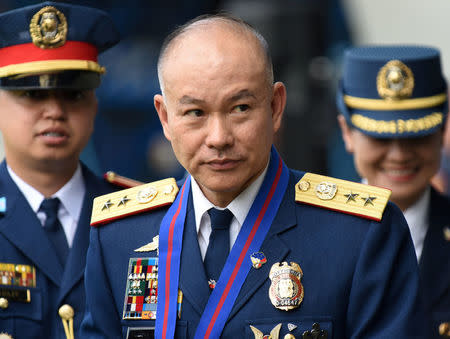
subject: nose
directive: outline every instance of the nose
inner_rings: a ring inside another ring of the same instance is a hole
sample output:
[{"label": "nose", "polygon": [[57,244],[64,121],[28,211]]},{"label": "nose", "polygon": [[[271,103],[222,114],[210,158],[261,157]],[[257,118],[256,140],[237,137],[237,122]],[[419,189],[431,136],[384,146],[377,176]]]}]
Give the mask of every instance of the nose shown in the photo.
[{"label": "nose", "polygon": [[56,96],[49,96],[45,101],[43,106],[43,110],[44,118],[58,120],[64,119],[65,117],[66,112],[65,107],[63,100],[59,98]]},{"label": "nose", "polygon": [[389,155],[393,160],[402,161],[406,161],[414,157],[414,148],[412,144],[410,143],[408,139],[393,139],[390,144],[389,151]]},{"label": "nose", "polygon": [[232,145],[234,140],[232,127],[230,122],[225,115],[217,114],[211,114],[208,119],[209,120],[207,125],[206,138],[205,142],[208,147],[218,149],[223,149],[228,147]]}]

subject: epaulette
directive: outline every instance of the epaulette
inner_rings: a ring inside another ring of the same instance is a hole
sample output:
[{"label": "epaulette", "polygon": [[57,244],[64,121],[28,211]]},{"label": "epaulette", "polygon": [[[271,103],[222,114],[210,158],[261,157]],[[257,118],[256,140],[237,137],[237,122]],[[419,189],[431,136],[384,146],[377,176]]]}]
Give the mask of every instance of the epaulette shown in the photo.
[{"label": "epaulette", "polygon": [[97,197],[93,200],[93,207],[91,219],[91,226],[98,226],[114,220],[123,218],[127,216],[136,214],[170,205],[175,199],[179,189],[174,178],[166,179],[134,187],[116,192]]},{"label": "epaulette", "polygon": [[310,173],[306,173],[295,186],[295,198],[296,202],[303,203],[358,216],[373,220],[380,221],[391,194],[389,189],[382,188],[348,181]]},{"label": "epaulette", "polygon": [[122,176],[112,171],[107,171],[103,176],[105,180],[112,184],[119,186],[123,188],[129,188],[144,184],[144,182],[142,182]]}]

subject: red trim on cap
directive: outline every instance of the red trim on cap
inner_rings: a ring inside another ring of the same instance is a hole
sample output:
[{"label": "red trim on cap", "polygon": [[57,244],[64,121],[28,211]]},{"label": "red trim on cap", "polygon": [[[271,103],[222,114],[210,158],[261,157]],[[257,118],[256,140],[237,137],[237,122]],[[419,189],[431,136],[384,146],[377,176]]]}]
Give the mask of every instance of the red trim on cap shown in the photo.
[{"label": "red trim on cap", "polygon": [[88,43],[76,41],[67,41],[63,46],[56,48],[41,49],[32,43],[23,44],[11,46],[0,49],[0,67],[4,67],[9,65],[26,63],[35,61],[56,60],[85,60],[97,62],[98,51],[94,45]]}]

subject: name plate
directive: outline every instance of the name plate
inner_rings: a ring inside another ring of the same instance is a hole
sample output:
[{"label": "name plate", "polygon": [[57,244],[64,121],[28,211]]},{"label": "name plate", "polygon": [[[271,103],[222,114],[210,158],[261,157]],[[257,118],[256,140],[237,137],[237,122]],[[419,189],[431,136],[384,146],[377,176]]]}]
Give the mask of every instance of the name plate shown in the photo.
[{"label": "name plate", "polygon": [[0,288],[0,297],[8,299],[10,301],[29,303],[31,301],[31,297],[30,290],[28,289],[19,289],[3,288],[4,287]]},{"label": "name plate", "polygon": [[127,335],[126,339],[153,339],[155,338],[154,333],[154,327],[140,327],[136,328],[128,328]]}]

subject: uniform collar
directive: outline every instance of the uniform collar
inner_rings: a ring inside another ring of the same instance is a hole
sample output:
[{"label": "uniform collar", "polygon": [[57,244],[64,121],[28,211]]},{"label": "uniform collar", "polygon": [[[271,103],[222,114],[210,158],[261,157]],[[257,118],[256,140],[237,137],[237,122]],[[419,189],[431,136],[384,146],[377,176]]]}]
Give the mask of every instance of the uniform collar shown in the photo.
[{"label": "uniform collar", "polygon": [[[51,197],[58,197],[60,200],[62,205],[69,214],[71,218],[77,222],[80,215],[86,188],[85,187],[82,174],[81,165],[79,164],[72,178],[59,190]],[[23,180],[7,165],[7,170],[11,177],[25,197],[34,212],[37,213],[42,202],[45,197],[38,191]]]},{"label": "uniform collar", "polygon": [[[254,182],[248,187],[226,207],[231,211],[241,227],[244,222],[246,217],[261,186],[268,168],[268,163],[264,170]],[[195,179],[192,177],[191,183],[192,191],[193,203],[195,214],[196,228],[198,234],[199,231],[200,223],[204,214],[211,208],[216,208],[204,195]]]}]

